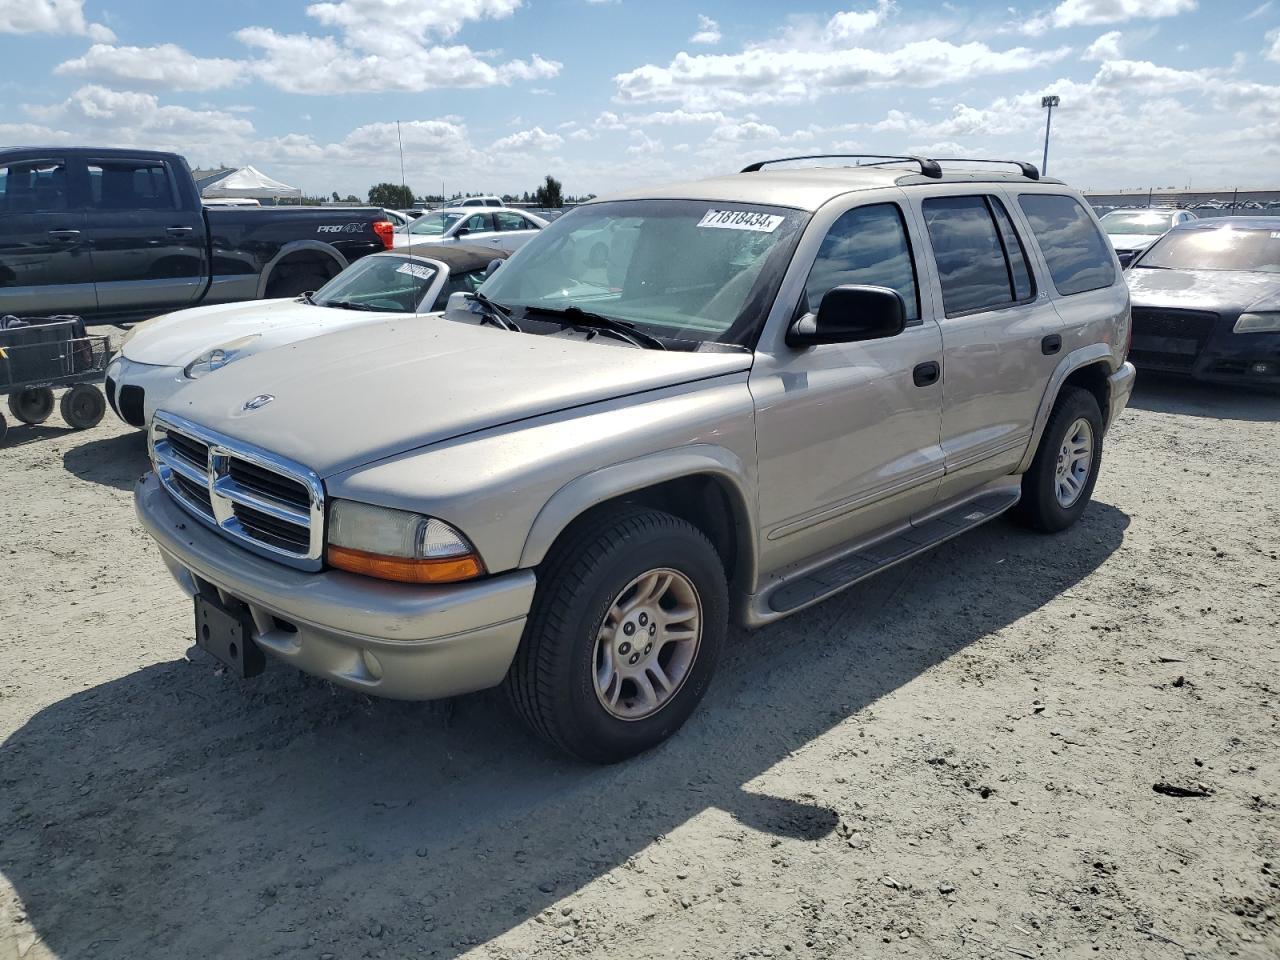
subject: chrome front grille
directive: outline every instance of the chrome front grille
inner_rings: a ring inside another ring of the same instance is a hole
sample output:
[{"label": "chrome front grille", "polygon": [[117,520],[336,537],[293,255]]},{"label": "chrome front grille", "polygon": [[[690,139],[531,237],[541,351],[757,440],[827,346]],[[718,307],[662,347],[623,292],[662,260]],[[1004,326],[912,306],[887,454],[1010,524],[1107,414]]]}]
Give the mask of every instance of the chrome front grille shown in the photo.
[{"label": "chrome front grille", "polygon": [[324,492],[319,476],[301,465],[207,429],[175,415],[159,412],[154,416],[149,435],[151,458],[161,483],[176,501],[201,521],[249,550],[302,569],[319,569],[322,560],[324,541]]}]

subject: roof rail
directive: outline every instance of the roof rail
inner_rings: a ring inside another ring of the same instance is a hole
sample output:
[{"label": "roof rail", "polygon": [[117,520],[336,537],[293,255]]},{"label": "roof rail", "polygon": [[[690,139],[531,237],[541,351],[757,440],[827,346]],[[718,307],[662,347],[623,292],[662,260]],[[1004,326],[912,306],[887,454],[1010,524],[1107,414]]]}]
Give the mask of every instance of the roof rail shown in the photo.
[{"label": "roof rail", "polygon": [[1022,176],[1032,180],[1040,180],[1040,173],[1037,167],[1033,164],[1021,161],[974,158],[935,158],[934,163],[969,163],[1002,164],[1016,166],[1019,170]]},{"label": "roof rail", "polygon": [[765,165],[792,161],[816,159],[874,159],[880,161],[906,161],[918,164],[922,175],[936,179],[942,177],[942,171],[938,163],[931,159],[915,156],[901,155],[841,154],[820,154],[780,158],[755,162],[742,169],[741,173],[759,172]]}]

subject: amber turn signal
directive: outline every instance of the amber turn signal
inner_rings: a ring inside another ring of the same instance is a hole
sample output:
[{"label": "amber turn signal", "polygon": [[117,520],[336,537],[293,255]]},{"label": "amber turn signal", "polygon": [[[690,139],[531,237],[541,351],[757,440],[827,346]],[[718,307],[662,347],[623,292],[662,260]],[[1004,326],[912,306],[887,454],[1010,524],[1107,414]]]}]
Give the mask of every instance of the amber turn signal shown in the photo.
[{"label": "amber turn signal", "polygon": [[443,559],[413,559],[379,555],[345,547],[330,545],[327,552],[328,563],[333,568],[379,579],[409,583],[427,584],[453,583],[476,578],[484,574],[484,568],[478,557],[472,555]]}]

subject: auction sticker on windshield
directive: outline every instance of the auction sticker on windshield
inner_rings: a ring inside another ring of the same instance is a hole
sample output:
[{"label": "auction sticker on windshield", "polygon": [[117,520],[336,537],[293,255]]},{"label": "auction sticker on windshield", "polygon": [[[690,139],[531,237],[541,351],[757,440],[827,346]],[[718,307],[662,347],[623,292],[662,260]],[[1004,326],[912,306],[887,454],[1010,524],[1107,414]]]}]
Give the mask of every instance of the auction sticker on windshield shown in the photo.
[{"label": "auction sticker on windshield", "polygon": [[785,220],[784,216],[747,211],[711,209],[707,211],[702,220],[698,223],[698,227],[743,230],[771,233]]},{"label": "auction sticker on windshield", "polygon": [[428,280],[432,279],[434,272],[432,268],[413,263],[406,263],[399,266],[395,272],[410,275],[421,280]]}]

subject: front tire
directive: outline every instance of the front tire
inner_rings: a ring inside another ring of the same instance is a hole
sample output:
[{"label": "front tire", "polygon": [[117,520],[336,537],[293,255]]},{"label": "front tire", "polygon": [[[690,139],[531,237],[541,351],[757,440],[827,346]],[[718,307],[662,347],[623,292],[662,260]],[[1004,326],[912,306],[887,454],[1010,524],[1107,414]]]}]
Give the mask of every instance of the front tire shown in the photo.
[{"label": "front tire", "polygon": [[1089,391],[1076,387],[1066,387],[1057,399],[1031,466],[1023,477],[1021,498],[1015,513],[1026,525],[1043,532],[1058,532],[1074,524],[1087,507],[1096,483],[1102,455],[1103,423],[1097,400]]},{"label": "front tire", "polygon": [[666,740],[680,728],[704,695],[723,646],[728,616],[728,591],[722,560],[705,535],[686,521],[660,511],[629,507],[587,518],[561,538],[543,564],[533,609],[504,686],[519,715],[544,739],[585,761],[606,764],[629,758]]}]

